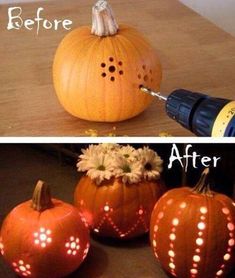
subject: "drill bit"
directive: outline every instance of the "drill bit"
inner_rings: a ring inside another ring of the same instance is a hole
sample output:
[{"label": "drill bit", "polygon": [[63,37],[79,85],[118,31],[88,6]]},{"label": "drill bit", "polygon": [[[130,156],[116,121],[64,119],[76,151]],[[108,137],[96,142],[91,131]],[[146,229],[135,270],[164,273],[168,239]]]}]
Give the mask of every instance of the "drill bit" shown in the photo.
[{"label": "drill bit", "polygon": [[152,90],[146,87],[145,88],[142,84],[142,86],[140,86],[140,90],[143,92],[151,95],[158,98],[159,100],[163,100],[166,101],[167,99],[168,98],[164,96],[159,92],[155,92]]}]

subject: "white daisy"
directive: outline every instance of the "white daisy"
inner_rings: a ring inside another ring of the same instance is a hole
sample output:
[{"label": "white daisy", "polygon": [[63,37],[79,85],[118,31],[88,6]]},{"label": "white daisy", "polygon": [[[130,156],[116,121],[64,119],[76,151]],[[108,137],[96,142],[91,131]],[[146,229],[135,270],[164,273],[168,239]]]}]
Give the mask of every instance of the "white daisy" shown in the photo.
[{"label": "white daisy", "polygon": [[119,144],[111,143],[103,143],[98,145],[99,150],[103,152],[104,153],[117,152],[120,148],[121,146]]},{"label": "white daisy", "polygon": [[160,177],[160,173],[162,172],[163,168],[162,169],[163,160],[159,157],[157,153],[147,147],[143,147],[142,149],[138,149],[139,157],[140,160],[143,167],[143,176],[146,180],[150,180],[159,179]]},{"label": "white daisy", "polygon": [[121,177],[123,183],[127,183],[131,184],[133,183],[137,183],[141,181],[142,173],[142,166],[140,162],[138,161],[133,161],[135,162],[128,161],[128,159],[120,155],[116,157],[115,162],[115,176],[117,177]]},{"label": "white daisy", "polygon": [[89,145],[87,149],[81,149],[82,153],[79,157],[79,159],[77,165],[78,171],[84,172],[89,170],[90,168],[89,163],[91,159],[99,153],[99,145],[95,145],[91,144],[92,145]]},{"label": "white daisy", "polygon": [[106,179],[107,180],[108,180],[114,175],[113,168],[113,160],[110,156],[109,154],[100,153],[95,155],[94,155],[89,159],[88,166],[89,170],[87,171],[87,175],[99,185],[100,183]]},{"label": "white daisy", "polygon": [[118,154],[119,154],[125,158],[129,161],[133,161],[137,159],[135,158],[139,155],[138,154],[137,150],[133,147],[129,145],[125,146],[123,146],[118,150]]}]

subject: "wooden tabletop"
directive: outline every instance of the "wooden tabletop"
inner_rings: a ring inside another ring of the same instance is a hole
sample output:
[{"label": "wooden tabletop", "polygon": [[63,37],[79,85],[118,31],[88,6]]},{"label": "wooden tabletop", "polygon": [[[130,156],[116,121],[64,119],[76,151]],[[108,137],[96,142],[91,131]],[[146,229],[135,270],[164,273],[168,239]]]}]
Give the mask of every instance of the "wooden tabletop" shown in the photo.
[{"label": "wooden tabletop", "polygon": [[[56,97],[52,82],[52,64],[55,51],[59,43],[68,31],[61,30],[57,31],[40,29],[38,37],[35,31],[18,30],[6,31],[8,19],[7,14],[8,5],[0,5],[0,12],[0,136],[85,136],[85,132],[89,129],[97,130],[99,136],[104,136],[111,132],[117,135],[140,136],[158,136],[160,132],[167,132],[174,136],[191,136],[192,134],[181,127],[165,115],[164,103],[156,101],[143,113],[132,119],[115,124],[89,122],[75,118],[63,110]],[[204,92],[214,96],[234,99],[235,69],[235,39],[231,36],[175,0],[110,0],[118,22],[124,22],[134,26],[144,33],[158,51],[163,65],[163,78],[161,90],[168,93],[177,88],[184,88]],[[19,5],[23,8],[23,18],[34,18],[38,7],[44,7],[42,15],[49,20],[67,18],[73,21],[73,28],[91,23],[91,10],[94,0],[58,0],[56,1],[39,2]]]}]

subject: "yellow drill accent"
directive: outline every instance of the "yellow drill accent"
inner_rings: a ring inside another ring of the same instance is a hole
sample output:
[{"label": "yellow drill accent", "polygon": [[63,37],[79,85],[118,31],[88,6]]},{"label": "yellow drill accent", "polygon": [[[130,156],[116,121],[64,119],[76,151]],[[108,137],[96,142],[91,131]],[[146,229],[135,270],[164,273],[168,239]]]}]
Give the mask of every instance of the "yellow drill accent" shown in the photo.
[{"label": "yellow drill accent", "polygon": [[230,102],[224,106],[217,116],[212,129],[212,137],[223,137],[225,133],[227,127],[229,123],[232,119],[235,114],[235,101],[232,101]]}]

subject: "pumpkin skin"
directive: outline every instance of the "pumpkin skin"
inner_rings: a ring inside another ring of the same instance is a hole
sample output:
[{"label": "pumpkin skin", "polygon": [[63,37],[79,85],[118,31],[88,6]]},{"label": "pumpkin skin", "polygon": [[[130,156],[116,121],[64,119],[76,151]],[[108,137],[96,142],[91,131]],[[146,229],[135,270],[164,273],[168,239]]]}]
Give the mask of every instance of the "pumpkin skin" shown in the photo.
[{"label": "pumpkin skin", "polygon": [[22,277],[45,278],[55,278],[62,277],[74,271],[80,265],[87,255],[89,247],[89,231],[76,208],[71,205],[56,199],[51,200],[53,206],[42,211],[37,211],[31,207],[32,201],[27,201],[19,205],[12,210],[6,218],[1,229],[1,252],[5,259],[18,275]]},{"label": "pumpkin skin", "polygon": [[110,180],[105,181],[98,185],[87,176],[83,176],[80,180],[75,190],[74,199],[75,206],[79,209],[90,225],[92,230],[99,236],[125,239],[132,238],[143,234],[149,231],[150,216],[154,205],[157,200],[165,191],[165,187],[158,181],[156,182],[144,181],[134,184],[123,184],[120,178],[113,178]]},{"label": "pumpkin skin", "polygon": [[187,187],[183,187],[171,190],[164,195],[157,203],[154,208],[151,218],[150,237],[153,250],[156,257],[159,261],[164,269],[176,277],[184,278],[189,277],[206,278],[214,278],[225,277],[231,270],[235,262],[235,203],[225,195],[210,191],[198,192]]},{"label": "pumpkin skin", "polygon": [[120,25],[116,34],[102,36],[91,34],[92,28],[87,26],[78,28],[67,34],[60,44],[55,55],[53,67],[53,77],[55,90],[59,100],[64,109],[71,114],[82,119],[101,122],[115,122],[125,120],[134,117],[146,109],[152,101],[153,97],[140,91],[139,86],[144,85],[155,90],[159,90],[162,77],[162,71],[160,61],[154,49],[138,31],[131,27],[124,25]]}]

